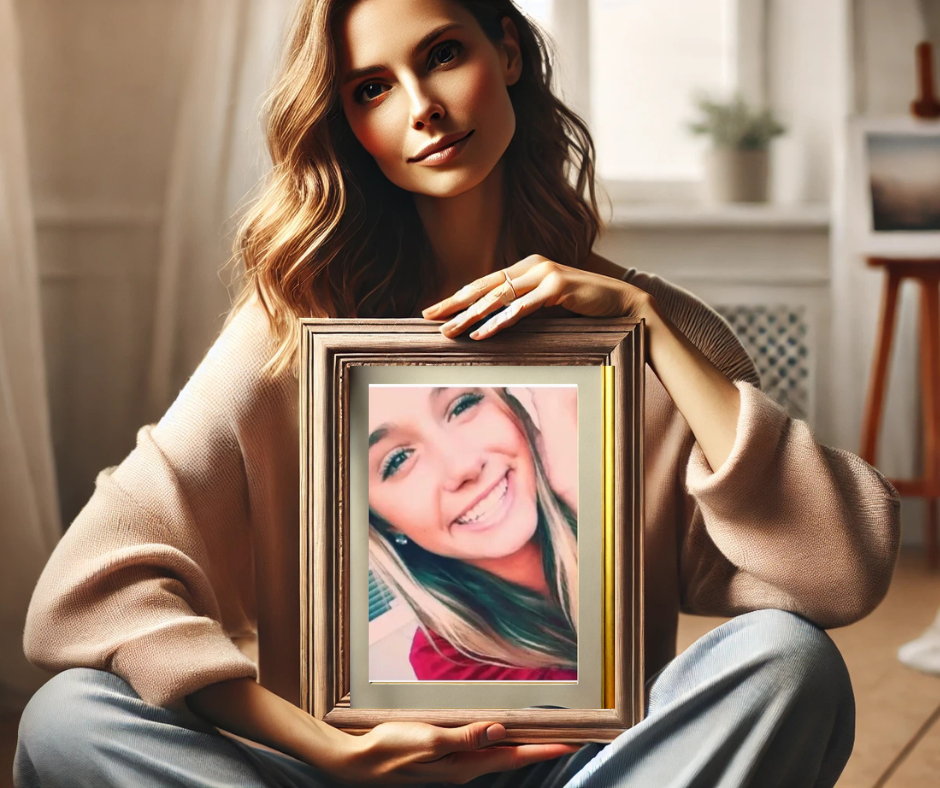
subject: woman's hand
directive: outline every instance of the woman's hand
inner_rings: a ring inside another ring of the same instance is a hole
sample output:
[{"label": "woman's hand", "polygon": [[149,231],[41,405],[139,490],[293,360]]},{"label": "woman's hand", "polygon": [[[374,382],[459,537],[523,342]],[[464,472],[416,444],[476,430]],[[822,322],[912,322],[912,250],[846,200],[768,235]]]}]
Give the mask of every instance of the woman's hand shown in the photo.
[{"label": "woman's hand", "polygon": [[517,768],[575,752],[578,746],[555,744],[491,746],[507,735],[502,724],[481,722],[455,728],[444,728],[417,722],[384,722],[363,735],[351,735],[313,717],[250,678],[224,681],[205,687],[187,696],[186,703],[192,711],[215,726],[235,735],[280,751],[311,765],[338,781],[354,785],[385,785],[436,782],[465,783],[482,774]]},{"label": "woman's hand", "polygon": [[505,728],[500,724],[481,722],[454,728],[443,728],[418,722],[389,722],[380,724],[362,736],[350,736],[350,746],[327,768],[336,778],[354,785],[384,785],[438,782],[464,784],[483,774],[520,768],[540,761],[559,757],[577,751],[578,746],[559,744],[538,744],[507,746],[491,746],[506,736]]},{"label": "woman's hand", "polygon": [[543,307],[561,306],[579,315],[591,317],[631,317],[645,319],[647,335],[647,360],[692,430],[712,469],[716,471],[722,466],[733,448],[740,409],[740,397],[736,387],[667,317],[650,294],[619,279],[558,264],[539,255],[533,255],[506,269],[512,284],[511,290],[502,269],[472,282],[452,296],[422,311],[426,320],[438,320],[453,315],[440,329],[443,336],[454,337],[503,305],[508,306],[469,335],[474,339],[484,339],[513,324],[523,317]]},{"label": "woman's hand", "polygon": [[[644,291],[619,279],[559,264],[539,255],[532,255],[505,269],[511,280],[511,290],[502,269],[465,286],[452,296],[424,310],[424,319],[437,320],[453,315],[441,328],[441,333],[448,337],[455,337],[471,325],[508,303],[505,309],[469,335],[474,339],[484,339],[517,322],[522,318],[542,308],[559,306],[579,315],[590,317],[648,317],[653,299]],[[513,288],[517,296],[511,301]]]},{"label": "woman's hand", "polygon": [[529,389],[540,427],[539,452],[551,487],[576,514],[578,509],[578,419],[577,386],[560,387],[533,387]]}]

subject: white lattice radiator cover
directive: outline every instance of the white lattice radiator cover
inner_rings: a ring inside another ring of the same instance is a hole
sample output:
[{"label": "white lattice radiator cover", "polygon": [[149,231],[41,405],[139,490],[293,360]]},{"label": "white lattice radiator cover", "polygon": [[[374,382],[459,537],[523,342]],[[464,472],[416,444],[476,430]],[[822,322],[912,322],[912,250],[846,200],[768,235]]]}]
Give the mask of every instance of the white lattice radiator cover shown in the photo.
[{"label": "white lattice radiator cover", "polygon": [[785,305],[731,305],[717,306],[716,310],[728,321],[757,367],[763,390],[788,410],[794,418],[807,419],[810,414],[809,376],[810,366],[805,308],[801,306]]}]

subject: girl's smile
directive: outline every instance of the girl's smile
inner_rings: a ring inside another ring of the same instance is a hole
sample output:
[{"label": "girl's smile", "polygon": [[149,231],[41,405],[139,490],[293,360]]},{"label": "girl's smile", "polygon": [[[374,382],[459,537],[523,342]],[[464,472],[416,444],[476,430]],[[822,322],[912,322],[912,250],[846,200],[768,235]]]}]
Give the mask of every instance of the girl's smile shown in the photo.
[{"label": "girl's smile", "polygon": [[453,527],[472,530],[483,530],[500,523],[513,503],[513,493],[511,480],[512,470],[507,470],[494,486],[454,521]]}]

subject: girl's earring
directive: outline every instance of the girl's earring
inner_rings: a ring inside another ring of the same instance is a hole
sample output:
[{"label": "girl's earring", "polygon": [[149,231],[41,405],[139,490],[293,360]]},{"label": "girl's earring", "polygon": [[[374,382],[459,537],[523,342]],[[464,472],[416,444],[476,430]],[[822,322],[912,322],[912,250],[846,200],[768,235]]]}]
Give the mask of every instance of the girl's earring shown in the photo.
[{"label": "girl's earring", "polygon": [[402,533],[397,533],[394,538],[394,539],[397,544],[402,546],[408,544],[408,539],[406,535]]}]

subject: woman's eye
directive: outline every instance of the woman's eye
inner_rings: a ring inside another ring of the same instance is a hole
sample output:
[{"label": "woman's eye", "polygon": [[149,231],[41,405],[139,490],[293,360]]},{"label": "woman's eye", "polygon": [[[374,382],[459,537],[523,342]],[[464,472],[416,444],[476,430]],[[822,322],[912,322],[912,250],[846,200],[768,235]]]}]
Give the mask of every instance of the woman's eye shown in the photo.
[{"label": "woman's eye", "polygon": [[467,393],[458,398],[451,411],[448,418],[450,419],[458,416],[462,413],[477,405],[483,399],[483,395],[478,393]]},{"label": "woman's eye", "polygon": [[[446,66],[455,60],[463,49],[462,45],[456,41],[449,41],[441,44],[433,50],[428,64],[429,68],[442,65]],[[368,103],[379,97],[387,90],[388,86],[375,82],[368,82],[356,89],[354,97],[358,103]]]},{"label": "woman's eye", "polygon": [[375,82],[371,82],[363,85],[356,91],[356,97],[358,101],[369,101],[373,100],[382,94],[386,86]]},{"label": "woman's eye", "polygon": [[429,65],[431,65],[436,62],[441,65],[446,65],[456,59],[462,47],[457,41],[449,41],[440,45],[433,51]]},{"label": "woman's eye", "polygon": [[396,473],[400,467],[408,458],[413,453],[413,449],[397,449],[390,455],[383,465],[380,471],[381,475],[383,481]]}]

